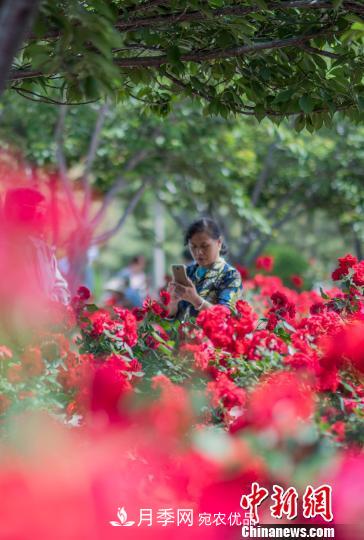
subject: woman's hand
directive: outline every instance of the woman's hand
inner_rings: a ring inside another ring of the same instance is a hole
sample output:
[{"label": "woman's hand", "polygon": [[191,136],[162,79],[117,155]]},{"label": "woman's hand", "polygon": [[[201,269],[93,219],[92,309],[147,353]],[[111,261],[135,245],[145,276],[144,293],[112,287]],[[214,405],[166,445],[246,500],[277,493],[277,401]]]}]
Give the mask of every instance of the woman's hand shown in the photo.
[{"label": "woman's hand", "polygon": [[169,303],[168,307],[170,315],[173,316],[176,314],[178,307],[178,303],[181,299],[181,298],[177,292],[177,283],[176,283],[172,281],[167,284],[167,290],[169,293],[171,297],[170,303]]},{"label": "woman's hand", "polygon": [[189,286],[184,286],[176,282],[172,282],[175,294],[179,300],[184,300],[192,304],[196,308],[200,306],[202,300],[197,291],[192,281],[188,278]]}]

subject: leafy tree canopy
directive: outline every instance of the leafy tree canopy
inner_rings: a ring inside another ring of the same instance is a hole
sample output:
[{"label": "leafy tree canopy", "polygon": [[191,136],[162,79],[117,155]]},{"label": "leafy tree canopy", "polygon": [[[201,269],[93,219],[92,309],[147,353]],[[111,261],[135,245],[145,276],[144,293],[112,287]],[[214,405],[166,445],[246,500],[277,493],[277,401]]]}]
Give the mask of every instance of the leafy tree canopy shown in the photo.
[{"label": "leafy tree canopy", "polygon": [[[153,115],[143,115],[137,102],[110,106],[105,110],[92,165],[87,175],[87,182],[97,200],[119,201],[115,207],[122,216],[139,192],[138,204],[132,211],[139,225],[158,196],[181,229],[197,215],[212,215],[221,222],[237,260],[250,262],[270,240],[279,237],[283,227],[297,221],[300,216],[312,216],[316,209],[322,209],[351,241],[355,232],[360,243],[364,240],[363,155],[364,129],[338,118],[331,130],[323,128],[313,135],[305,131],[297,135],[287,121],[278,128],[266,120],[259,125],[252,118],[224,119],[214,117],[202,119],[198,109],[187,104],[175,107],[167,122]],[[9,93],[4,99],[0,129],[0,144],[20,149],[27,160],[38,165],[57,167],[55,133],[61,111],[67,110],[64,121],[63,146],[69,177],[78,192],[84,185],[90,142],[94,137],[104,107],[97,104],[67,107],[37,104]]]},{"label": "leafy tree canopy", "polygon": [[37,99],[38,94],[48,101],[84,102],[110,95],[117,100],[124,100],[132,96],[159,114],[166,115],[179,95],[196,100],[207,114],[227,116],[231,113],[255,116],[259,120],[267,116],[278,122],[291,115],[296,115],[296,128],[313,130],[329,124],[336,111],[342,111],[352,119],[362,120],[364,108],[364,6],[360,0],[146,0],[142,2],[135,0],[42,0],[38,18],[27,42],[16,59],[10,77],[10,86],[21,94]]}]

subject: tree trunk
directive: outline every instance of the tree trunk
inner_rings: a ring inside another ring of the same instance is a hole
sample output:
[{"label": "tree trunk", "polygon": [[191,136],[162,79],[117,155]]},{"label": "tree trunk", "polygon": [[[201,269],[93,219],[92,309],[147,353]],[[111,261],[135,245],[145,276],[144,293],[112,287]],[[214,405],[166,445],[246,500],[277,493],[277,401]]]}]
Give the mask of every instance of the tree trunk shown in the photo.
[{"label": "tree trunk", "polygon": [[357,257],[359,261],[363,260],[363,252],[361,239],[359,237],[356,231],[354,229],[353,231],[353,235],[354,249],[356,256]]},{"label": "tree trunk", "polygon": [[155,235],[153,255],[154,269],[154,280],[153,287],[156,294],[165,285],[165,255],[163,247],[165,239],[164,207],[157,197],[154,207],[154,231]]},{"label": "tree trunk", "polygon": [[3,0],[0,10],[0,97],[6,87],[13,60],[18,50],[25,39],[37,12],[40,0]]},{"label": "tree trunk", "polygon": [[67,280],[72,295],[75,294],[79,286],[84,284],[88,253],[91,243],[91,239],[87,232],[81,232],[78,234],[75,233],[69,244],[67,256],[69,267],[67,273]]}]

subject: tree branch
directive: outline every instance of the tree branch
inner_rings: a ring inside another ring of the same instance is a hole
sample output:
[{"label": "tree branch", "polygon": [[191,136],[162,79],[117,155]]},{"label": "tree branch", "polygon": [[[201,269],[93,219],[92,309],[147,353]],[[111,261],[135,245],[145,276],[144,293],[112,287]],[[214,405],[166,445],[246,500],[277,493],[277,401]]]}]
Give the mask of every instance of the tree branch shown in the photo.
[{"label": "tree branch", "polygon": [[148,184],[152,180],[149,178],[144,180],[142,184],[135,194],[121,217],[117,223],[113,228],[97,237],[93,241],[94,244],[101,244],[107,241],[117,232],[121,229],[129,215],[131,214],[144,193],[146,188]]},{"label": "tree branch", "polygon": [[73,194],[68,176],[67,165],[63,149],[64,143],[64,126],[66,113],[67,111],[65,106],[61,106],[59,110],[59,114],[55,132],[56,160],[58,167],[59,174],[63,188],[64,188],[68,203],[77,222],[79,225],[81,223],[80,214],[74,200]]},{"label": "tree branch", "polygon": [[[306,209],[304,207],[297,211],[297,205],[293,205],[290,211],[279,221],[272,225],[272,229],[276,231],[281,229],[283,226],[294,218],[296,218],[304,213]],[[246,264],[250,265],[259,255],[267,244],[268,244],[271,239],[271,235],[264,235],[261,239],[257,247],[256,248],[246,260]]]},{"label": "tree branch", "polygon": [[[165,76],[170,80],[178,87],[186,91],[199,98],[201,98],[209,102],[213,99],[209,94],[200,90],[195,89],[187,83],[185,83],[170,73],[166,73]],[[235,108],[232,112],[238,112],[241,114],[252,116],[254,115],[254,112],[250,110],[240,109]],[[159,85],[163,88],[163,85]]]},{"label": "tree branch", "polygon": [[251,197],[251,201],[253,206],[257,206],[261,193],[265,184],[269,177],[269,173],[272,165],[274,151],[277,146],[277,142],[272,142],[269,147],[268,150],[261,173],[258,177],[256,184],[255,184],[253,192]]},{"label": "tree branch", "polygon": [[97,118],[91,139],[85,163],[85,167],[82,178],[82,182],[84,190],[84,201],[82,209],[82,214],[84,218],[87,216],[89,210],[91,197],[91,188],[89,180],[89,177],[93,163],[95,159],[98,147],[99,147],[101,132],[109,107],[107,103],[104,103],[100,108],[98,112]]},{"label": "tree branch", "polygon": [[[182,54],[180,58],[181,62],[203,62],[212,60],[241,57],[250,53],[259,51],[280,49],[288,47],[298,46],[312,39],[329,34],[326,27],[324,30],[309,34],[285,39],[280,39],[271,41],[257,42],[251,45],[245,45],[223,49],[214,49],[207,51],[193,51],[187,54]],[[121,67],[159,67],[170,63],[170,59],[165,55],[133,57],[119,59],[115,59],[115,64]]]},{"label": "tree branch", "polygon": [[143,3],[135,6],[127,10],[127,14],[132,14],[137,12],[146,11],[162,5],[168,4],[170,0],[150,0],[148,1]]},{"label": "tree branch", "polygon": [[[282,217],[271,224],[271,231],[278,231],[283,226],[292,219],[302,214],[307,209],[304,205],[301,210],[297,210],[298,205],[296,201],[293,201],[288,207]],[[252,254],[245,259],[246,264],[251,264],[255,257],[259,255],[264,246],[269,242],[271,235],[266,233],[262,233],[255,229],[256,230],[251,229],[248,233],[249,237],[242,247],[246,247],[246,244],[255,240],[260,237],[260,247],[255,249]],[[305,182],[302,180],[289,190],[283,196],[279,198],[274,207],[269,213],[266,219],[270,221],[277,217],[279,211],[284,203],[291,200],[293,194],[298,192]],[[304,193],[301,200],[309,200],[316,193],[320,186],[313,186]],[[246,254],[246,249],[244,251]]]},{"label": "tree branch", "polygon": [[127,181],[125,177],[126,173],[132,170],[149,156],[151,152],[147,148],[139,151],[133,156],[129,159],[124,168],[123,172],[118,177],[110,190],[105,194],[102,204],[100,208],[94,217],[91,223],[93,227],[97,227],[101,221],[104,215],[106,210],[117,194],[123,189],[127,186]]},{"label": "tree branch", "polygon": [[[248,45],[237,46],[224,49],[214,49],[206,51],[199,51],[195,50],[180,56],[180,62],[194,62],[198,63],[203,62],[220,59],[237,58],[244,56],[250,53],[267,50],[275,50],[290,47],[301,46],[312,39],[333,34],[329,32],[327,27],[323,27],[321,30],[308,34],[289,38],[258,42]],[[165,54],[160,55],[140,56],[133,56],[126,58],[115,58],[115,64],[122,68],[145,67],[160,67],[171,63],[169,57]],[[39,76],[39,72],[33,72],[22,69],[20,70],[14,70],[11,75],[12,80],[17,79]]]},{"label": "tree branch", "polygon": [[[207,24],[211,23],[215,19],[220,20],[230,16],[241,17],[255,13],[260,13],[268,11],[285,11],[293,9],[300,10],[324,10],[333,11],[334,7],[332,1],[322,0],[299,0],[282,2],[270,2],[266,8],[262,7],[257,4],[253,6],[230,6],[214,9],[210,9],[208,14],[204,11],[198,10],[190,11],[184,10],[180,12],[161,14],[148,17],[130,18],[131,14],[137,13],[162,6],[169,3],[168,0],[152,0],[122,11],[121,18],[114,26],[121,32],[128,32],[146,28],[153,28],[163,26],[170,26],[176,24],[190,22],[199,22]],[[364,7],[355,1],[344,1],[341,7],[349,12],[360,14],[364,14]],[[56,31],[45,35],[43,39],[58,39],[61,33]],[[32,39],[37,39],[33,35]]]},{"label": "tree branch", "polygon": [[186,219],[185,218],[185,214],[178,214],[172,209],[173,205],[166,204],[166,202],[162,199],[161,198],[159,194],[157,194],[157,197],[160,202],[167,210],[180,229],[184,230],[186,227],[188,223]]},{"label": "tree branch", "polygon": [[[27,89],[16,87],[18,86],[14,85],[9,88],[15,91],[24,98],[37,103],[42,103],[58,105],[66,106],[70,106],[74,105],[74,106],[90,104],[99,101],[100,98],[95,99],[86,101],[73,102],[63,101],[56,100]],[[29,96],[36,96],[33,98]]]},{"label": "tree branch", "polygon": [[[321,1],[315,1],[299,0],[283,3],[271,2],[267,8],[263,8],[258,5],[245,7],[239,6],[231,6],[215,9],[211,9],[208,15],[204,12],[197,10],[188,12],[184,11],[170,14],[166,14],[140,18],[124,21],[119,21],[116,25],[119,31],[132,31],[141,28],[148,28],[190,22],[210,22],[214,18],[220,18],[230,16],[243,17],[247,15],[264,11],[284,10],[295,9],[307,10],[314,9],[333,9],[333,2]],[[355,5],[350,7],[356,11],[357,6]],[[352,4],[350,1],[346,4]]]},{"label": "tree branch", "polygon": [[311,53],[333,59],[339,59],[341,56],[337,54],[310,46],[306,44],[305,44],[300,47],[304,50]]},{"label": "tree branch", "polygon": [[275,205],[269,212],[267,216],[267,219],[271,220],[275,218],[284,204],[292,199],[292,196],[298,192],[302,187],[303,186],[305,181],[304,180],[300,180],[295,184],[281,197],[277,200]]}]

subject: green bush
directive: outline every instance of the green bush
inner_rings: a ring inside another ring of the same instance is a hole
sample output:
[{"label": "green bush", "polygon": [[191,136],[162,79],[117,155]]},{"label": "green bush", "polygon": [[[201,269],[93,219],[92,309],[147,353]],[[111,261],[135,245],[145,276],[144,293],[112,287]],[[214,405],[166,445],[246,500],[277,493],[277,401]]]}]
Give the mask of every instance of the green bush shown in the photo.
[{"label": "green bush", "polygon": [[309,263],[306,259],[298,250],[293,247],[285,245],[270,245],[268,249],[264,252],[269,255],[273,256],[275,260],[273,274],[280,277],[285,285],[292,287],[291,275],[298,275],[304,278],[304,288],[310,288],[311,284],[305,275],[309,267]]}]

